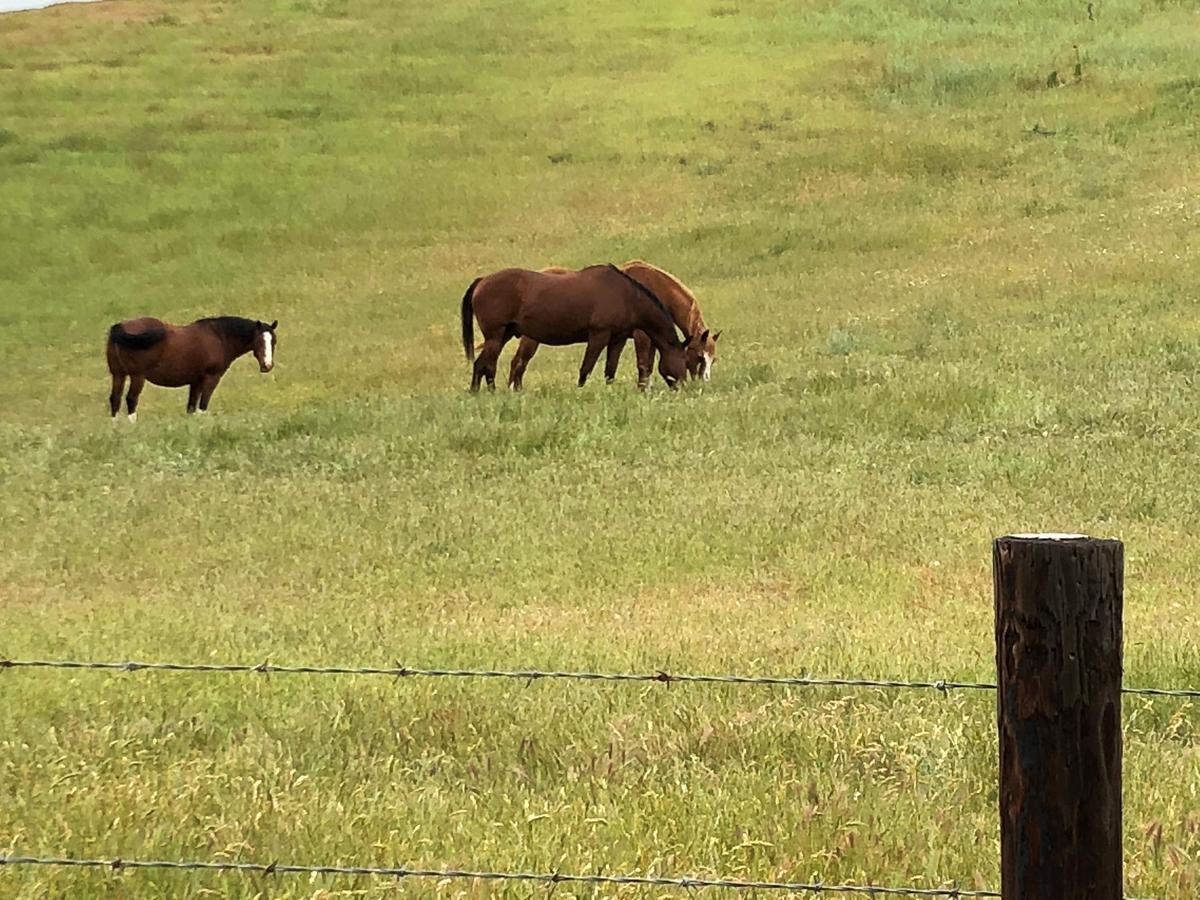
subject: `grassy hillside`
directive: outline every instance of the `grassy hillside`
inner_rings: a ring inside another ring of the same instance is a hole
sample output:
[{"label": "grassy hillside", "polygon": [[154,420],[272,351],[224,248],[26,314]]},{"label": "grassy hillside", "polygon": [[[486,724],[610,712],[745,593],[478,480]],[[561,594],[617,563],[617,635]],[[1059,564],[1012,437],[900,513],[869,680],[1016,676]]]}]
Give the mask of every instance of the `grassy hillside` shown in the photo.
[{"label": "grassy hillside", "polygon": [[[622,2],[166,1],[117,0],[0,18],[0,656],[806,673],[990,680],[994,674],[989,539],[1008,530],[1080,530],[1127,541],[1126,672],[1131,685],[1200,685],[1200,540],[1197,536],[1200,156],[1195,4],[1183,2],[982,2]],[[733,875],[975,888],[999,885],[992,696],[727,688],[8,671],[0,676],[0,852]],[[642,256],[683,276],[724,338],[711,384],[638,395],[629,351],[619,384],[572,387],[582,348],[543,349],[527,373],[525,395],[466,396],[469,374],[456,343],[458,299],[473,276],[504,266],[577,265]],[[1200,884],[1200,713],[1191,702],[1126,701],[1126,860],[1130,895],[1191,898]],[[267,377],[243,360],[223,380],[208,418],[185,418],[185,392],[147,388],[138,426],[108,423],[102,337],[113,320],[147,313],[180,323],[213,313],[281,320],[277,369]],[[493,885],[28,870],[0,871],[4,897],[495,896]]]}]

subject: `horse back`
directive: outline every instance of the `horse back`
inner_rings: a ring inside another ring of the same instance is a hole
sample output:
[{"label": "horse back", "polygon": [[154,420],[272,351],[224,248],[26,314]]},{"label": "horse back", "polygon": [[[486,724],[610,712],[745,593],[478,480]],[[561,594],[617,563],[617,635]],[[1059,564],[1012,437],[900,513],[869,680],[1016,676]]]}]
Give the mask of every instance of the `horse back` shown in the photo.
[{"label": "horse back", "polygon": [[529,272],[525,282],[526,295],[533,303],[572,306],[583,311],[614,301],[624,302],[629,294],[630,285],[615,267],[607,265],[598,265],[575,270],[558,267],[551,267],[535,272]]},{"label": "horse back", "polygon": [[601,266],[578,270],[539,271],[511,268],[492,273],[481,280],[473,294],[474,312],[485,334],[503,334],[527,336],[541,343],[566,344],[586,341],[589,329],[612,316],[607,306],[624,304],[617,298],[627,296],[628,283],[623,275],[611,267]]}]

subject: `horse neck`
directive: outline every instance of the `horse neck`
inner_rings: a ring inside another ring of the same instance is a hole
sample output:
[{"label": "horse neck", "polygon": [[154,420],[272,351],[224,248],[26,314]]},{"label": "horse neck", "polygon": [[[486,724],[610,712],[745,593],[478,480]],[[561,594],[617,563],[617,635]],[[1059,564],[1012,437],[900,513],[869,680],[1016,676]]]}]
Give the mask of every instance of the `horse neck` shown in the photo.
[{"label": "horse neck", "polygon": [[233,332],[214,329],[213,331],[222,349],[225,365],[229,364],[239,357],[253,350],[254,344],[254,336],[252,335],[248,338],[242,337]]},{"label": "horse neck", "polygon": [[660,352],[666,347],[674,346],[677,342],[674,324],[670,315],[650,297],[639,290],[636,293],[638,297],[640,319],[639,328],[649,336],[652,342]]},{"label": "horse neck", "polygon": [[698,305],[690,294],[679,285],[672,276],[647,264],[632,264],[630,274],[653,291],[666,308],[677,326],[689,335],[702,333],[705,327]]}]

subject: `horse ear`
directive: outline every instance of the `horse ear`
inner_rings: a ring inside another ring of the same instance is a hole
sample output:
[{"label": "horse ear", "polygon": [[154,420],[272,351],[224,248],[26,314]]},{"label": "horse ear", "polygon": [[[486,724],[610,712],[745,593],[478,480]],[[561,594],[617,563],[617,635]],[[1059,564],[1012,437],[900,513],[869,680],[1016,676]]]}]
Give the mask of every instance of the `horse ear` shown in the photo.
[{"label": "horse ear", "polygon": [[718,330],[712,335],[712,339],[714,343],[721,337],[722,331]]},{"label": "horse ear", "polygon": [[686,348],[686,347],[691,344],[693,337],[685,331],[682,332],[683,336],[681,346]]},{"label": "horse ear", "polygon": [[700,342],[702,345],[707,343],[711,332],[707,329],[700,335]]},{"label": "horse ear", "polygon": [[275,331],[278,325],[278,320],[274,320],[268,327],[268,330]]}]

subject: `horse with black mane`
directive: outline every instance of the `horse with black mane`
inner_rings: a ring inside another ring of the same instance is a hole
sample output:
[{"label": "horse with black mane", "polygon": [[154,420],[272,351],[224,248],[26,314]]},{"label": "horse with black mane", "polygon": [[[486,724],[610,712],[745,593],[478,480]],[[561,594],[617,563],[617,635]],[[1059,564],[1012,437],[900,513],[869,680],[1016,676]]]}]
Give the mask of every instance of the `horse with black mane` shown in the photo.
[{"label": "horse with black mane", "polygon": [[213,391],[232,362],[246,353],[253,353],[262,372],[270,372],[274,365],[274,353],[277,346],[277,320],[269,324],[253,319],[231,316],[201,318],[185,326],[172,325],[156,318],[146,317],[121,321],[110,327],[106,345],[107,364],[112,377],[110,412],[113,417],[117,416],[125,383],[129,378],[129,389],[125,399],[129,420],[135,421],[140,394],[146,381],[165,387],[189,387],[187,412],[206,411]]},{"label": "horse with black mane", "polygon": [[[673,390],[687,375],[685,349],[691,339],[686,333],[682,342],[677,336],[673,319],[654,292],[611,264],[591,266],[574,272],[540,272],[516,268],[504,269],[473,281],[462,298],[461,314],[463,346],[468,362],[474,361],[470,391],[477,392],[484,378],[494,390],[497,360],[505,344],[514,337],[527,337],[539,343],[555,345],[587,343],[578,382],[582,388],[601,354],[607,348],[605,380],[614,380],[621,350],[635,331],[642,331],[660,355],[659,372]],[[475,318],[485,339],[478,358],[473,360]]]}]

